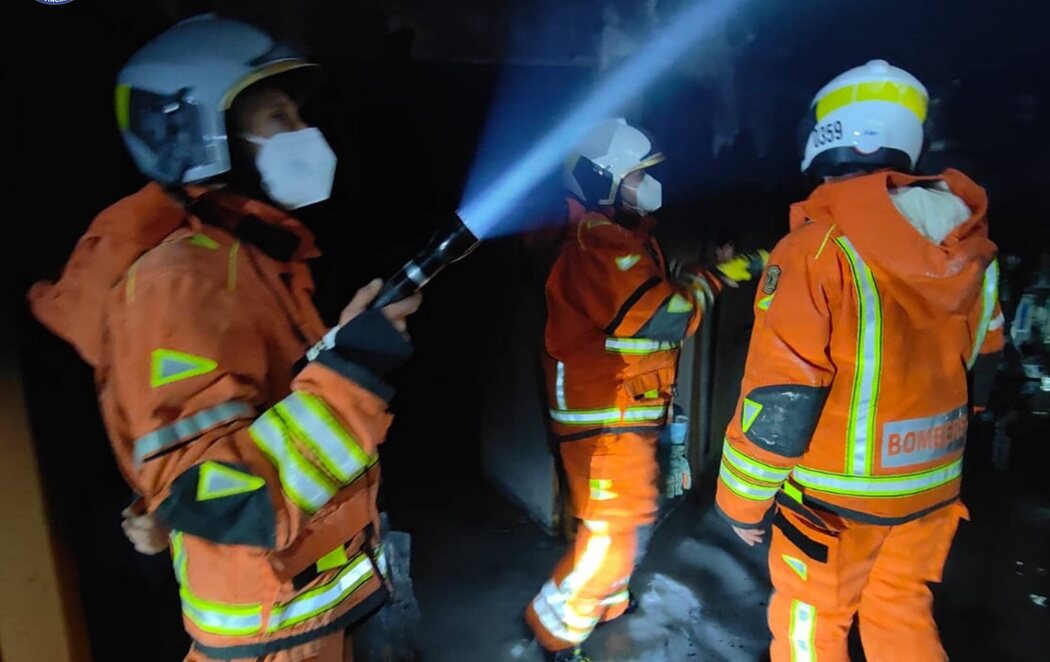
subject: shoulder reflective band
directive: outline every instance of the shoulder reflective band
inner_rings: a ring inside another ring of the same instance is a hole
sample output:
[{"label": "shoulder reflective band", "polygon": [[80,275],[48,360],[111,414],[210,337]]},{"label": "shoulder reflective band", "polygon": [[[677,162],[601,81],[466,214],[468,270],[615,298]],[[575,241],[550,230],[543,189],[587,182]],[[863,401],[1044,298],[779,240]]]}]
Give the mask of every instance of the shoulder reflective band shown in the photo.
[{"label": "shoulder reflective band", "polygon": [[133,442],[133,454],[136,464],[140,464],[150,456],[161,451],[197,437],[211,429],[236,420],[254,417],[255,411],[250,405],[239,401],[229,401],[219,405],[203,410],[142,436]]},{"label": "shoulder reflective band", "polygon": [[816,662],[815,639],[817,612],[814,606],[798,600],[792,600],[790,617],[789,634],[792,662]]},{"label": "shoulder reflective band", "polygon": [[607,607],[614,605],[620,604],[629,600],[630,594],[628,590],[624,590],[600,601],[599,605]]},{"label": "shoulder reflective band", "polygon": [[266,632],[271,632],[292,627],[302,622],[336,607],[350,596],[375,574],[372,564],[367,555],[361,554],[353,559],[332,581],[302,594],[285,604],[275,606],[270,616]]},{"label": "shoulder reflective band", "polygon": [[666,406],[631,407],[625,409],[615,408],[592,410],[550,410],[550,416],[556,422],[569,425],[603,424],[624,422],[657,421],[666,419]]},{"label": "shoulder reflective band", "polygon": [[832,494],[867,497],[897,497],[918,494],[939,487],[960,477],[962,472],[962,459],[960,458],[951,463],[928,471],[911,474],[893,476],[863,477],[835,474],[814,470],[798,465],[793,469],[792,476],[802,486]]},{"label": "shoulder reflective band", "polygon": [[295,449],[281,419],[274,411],[270,410],[256,420],[249,430],[251,438],[278,470],[283,490],[290,500],[306,512],[312,514],[318,510],[336,494],[337,487]]},{"label": "shoulder reflective band", "polygon": [[876,439],[876,420],[881,372],[882,348],[882,313],[878,289],[871,271],[846,237],[841,235],[835,241],[843,251],[850,266],[857,296],[858,314],[858,332],[854,376],[847,434],[846,473],[854,475],[871,475],[874,452],[872,447]]},{"label": "shoulder reflective band", "polygon": [[226,604],[205,600],[192,594],[187,579],[187,558],[183,542],[183,532],[173,531],[171,535],[171,548],[176,577],[180,586],[180,595],[184,616],[202,631],[222,635],[242,636],[256,633],[262,630],[262,604]]},{"label": "shoulder reflective band", "polygon": [[348,484],[362,474],[373,461],[336,419],[321,400],[315,396],[300,391],[293,393],[277,405],[276,410],[295,437],[308,446],[319,459],[324,470],[343,484]]},{"label": "shoulder reflective band", "polygon": [[737,475],[731,470],[724,457],[720,467],[719,478],[734,493],[744,498],[755,501],[764,501],[773,498],[779,490],[780,485],[761,485],[748,481]]},{"label": "shoulder reflective band", "polygon": [[902,106],[917,116],[921,122],[926,120],[928,101],[927,97],[921,90],[909,84],[886,81],[871,81],[849,85],[830,91],[816,102],[816,121],[820,122],[829,114],[839,109],[857,102],[878,101],[894,103]]},{"label": "shoulder reflective band", "polygon": [[979,355],[990,327],[998,296],[999,269],[997,260],[993,260],[986,270],[984,276],[981,297],[982,308],[980,321],[971,355],[967,364],[968,369],[973,367]]},{"label": "shoulder reflective band", "polygon": [[749,457],[731,446],[728,440],[724,440],[723,456],[730,465],[745,476],[761,481],[772,483],[779,483],[785,480],[790,473],[790,469],[780,468],[769,465]]},{"label": "shoulder reflective band", "polygon": [[677,349],[681,343],[646,339],[624,338],[618,338],[610,337],[605,340],[605,349],[609,352],[631,355],[644,355]]}]

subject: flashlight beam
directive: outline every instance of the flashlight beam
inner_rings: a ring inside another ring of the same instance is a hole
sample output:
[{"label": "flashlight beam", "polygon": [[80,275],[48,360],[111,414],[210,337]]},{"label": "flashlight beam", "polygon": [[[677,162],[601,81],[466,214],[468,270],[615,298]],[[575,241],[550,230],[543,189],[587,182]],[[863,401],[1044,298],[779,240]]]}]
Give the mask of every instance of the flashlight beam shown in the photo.
[{"label": "flashlight beam", "polygon": [[696,45],[713,29],[722,24],[741,0],[709,0],[700,2],[682,11],[670,20],[667,28],[653,37],[650,43],[598,84],[577,108],[563,119],[544,137],[475,198],[465,202],[457,213],[477,238],[486,238],[492,231],[540,180],[563,160],[572,146],[576,144],[590,126],[616,112]]}]

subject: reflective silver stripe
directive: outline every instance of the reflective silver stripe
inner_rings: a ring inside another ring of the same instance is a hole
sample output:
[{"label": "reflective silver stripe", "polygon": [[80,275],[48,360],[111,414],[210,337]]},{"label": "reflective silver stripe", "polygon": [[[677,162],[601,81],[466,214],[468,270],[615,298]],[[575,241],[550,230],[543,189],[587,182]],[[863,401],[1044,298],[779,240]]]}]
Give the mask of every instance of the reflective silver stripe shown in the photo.
[{"label": "reflective silver stripe", "polygon": [[613,408],[597,410],[550,410],[550,417],[557,422],[572,425],[579,425],[595,423],[607,423],[653,421],[660,420],[666,417],[666,406],[633,407],[622,410],[618,408]]},{"label": "reflective silver stripe", "polygon": [[565,389],[565,364],[559,361],[556,366],[556,398],[559,409],[564,410],[568,409],[566,402]]},{"label": "reflective silver stripe", "polygon": [[568,603],[569,596],[559,591],[552,581],[547,581],[541,589],[541,593],[559,620],[569,628],[576,630],[590,631],[597,623],[600,618],[583,616],[575,612]]},{"label": "reflective silver stripe", "polygon": [[317,511],[335,495],[336,487],[303,457],[293,446],[280,417],[271,409],[256,420],[249,429],[250,437],[278,469],[283,490],[293,502],[306,512],[313,513]]},{"label": "reflective silver stripe", "polygon": [[666,341],[659,341],[647,339],[619,338],[610,337],[605,340],[605,347],[606,351],[624,354],[635,355],[642,355],[671,350],[679,348],[679,343]]},{"label": "reflective silver stripe", "polygon": [[986,269],[984,277],[981,297],[982,305],[981,316],[973,349],[968,364],[968,368],[972,368],[979,355],[992,321],[992,317],[998,296],[999,269],[997,260],[993,260]]},{"label": "reflective silver stripe", "polygon": [[276,410],[297,439],[310,446],[328,473],[344,484],[352,482],[371,464],[371,459],[329,411],[327,407],[318,397],[302,392],[294,392],[276,406]]},{"label": "reflective silver stripe", "polygon": [[882,313],[878,290],[872,273],[848,239],[842,236],[834,240],[842,249],[850,265],[858,299],[858,334],[856,354],[856,362],[848,429],[847,473],[855,475],[870,475],[873,463],[877,410],[881,372],[882,338]]},{"label": "reflective silver stripe", "polygon": [[374,569],[367,555],[360,554],[345,567],[333,581],[298,596],[286,604],[275,606],[266,629],[270,632],[291,627],[303,621],[336,607],[358,589],[366,581],[374,575]]},{"label": "reflective silver stripe", "polygon": [[241,401],[229,401],[216,406],[202,410],[142,436],[134,442],[133,454],[136,463],[141,464],[147,457],[160,451],[196,437],[213,428],[239,419],[250,418],[254,415],[253,407]]},{"label": "reflective silver stripe", "polygon": [[950,464],[924,472],[895,476],[862,477],[828,473],[814,470],[798,465],[792,470],[792,475],[798,483],[806,487],[830,493],[851,496],[885,497],[908,496],[939,487],[961,476],[963,459],[959,458]]},{"label": "reflective silver stripe", "polygon": [[792,662],[816,662],[815,639],[817,612],[814,606],[798,600],[792,600],[790,617],[789,634]]},{"label": "reflective silver stripe", "polygon": [[790,473],[790,469],[784,469],[771,466],[748,457],[731,446],[728,440],[724,440],[723,456],[734,468],[748,476],[763,481],[776,483],[784,481]]},{"label": "reflective silver stripe", "polygon": [[200,629],[206,632],[223,635],[240,636],[258,633],[262,628],[262,610],[260,604],[248,605],[229,605],[207,601],[193,595],[184,587],[180,592],[184,616]]},{"label": "reflective silver stripe", "polygon": [[725,485],[735,493],[740,496],[751,500],[760,501],[768,500],[773,498],[779,490],[779,486],[760,486],[745,481],[734,474],[723,459],[721,463],[719,476]]},{"label": "reflective silver stripe", "polygon": [[625,590],[614,594],[602,600],[599,604],[603,606],[609,606],[618,604],[629,600],[629,591]]},{"label": "reflective silver stripe", "polygon": [[1003,313],[1001,312],[989,323],[988,330],[990,331],[994,331],[999,329],[1003,327],[1005,323],[1005,319]]}]

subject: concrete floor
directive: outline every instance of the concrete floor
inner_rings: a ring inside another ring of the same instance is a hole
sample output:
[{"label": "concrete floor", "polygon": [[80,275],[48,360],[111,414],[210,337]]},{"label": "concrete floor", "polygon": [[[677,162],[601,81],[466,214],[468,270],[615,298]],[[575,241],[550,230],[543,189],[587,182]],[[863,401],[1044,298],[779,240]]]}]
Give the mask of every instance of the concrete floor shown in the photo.
[{"label": "concrete floor", "polygon": [[[964,495],[973,520],[961,527],[941,585],[935,587],[937,616],[951,660],[1044,661],[1050,648],[1050,613],[1043,597],[1050,594],[1050,480],[1045,469],[1050,458],[1050,426],[1047,419],[1028,418],[1015,423],[1011,468],[1004,473],[993,470],[988,435],[975,434],[968,451]],[[461,483],[454,489],[445,488],[423,507],[414,506],[401,522],[413,533],[413,574],[423,613],[421,641],[427,662],[470,660],[540,660],[539,654],[525,636],[519,613],[550,571],[565,545],[536,528],[489,487]],[[747,549],[711,509],[713,482],[708,480],[658,528],[649,554],[632,583],[641,601],[641,610],[599,629],[587,644],[595,662],[654,662],[688,660],[762,660],[768,643],[765,612],[769,590],[764,548]],[[854,660],[864,659],[854,636]]]}]

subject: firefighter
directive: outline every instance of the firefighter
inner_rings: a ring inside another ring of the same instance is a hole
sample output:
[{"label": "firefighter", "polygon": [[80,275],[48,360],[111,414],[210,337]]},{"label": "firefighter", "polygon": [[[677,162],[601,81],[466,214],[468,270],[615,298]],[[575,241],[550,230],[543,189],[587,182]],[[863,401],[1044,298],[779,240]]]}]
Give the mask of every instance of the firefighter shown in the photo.
[{"label": "firefighter", "polygon": [[911,174],[922,149],[928,92],[912,74],[878,59],[839,75],[817,93],[809,110],[802,171],[823,181],[806,200],[790,208],[791,231],[773,251],[756,295],[756,320],[736,414],[727,427],[716,506],[747,544],[761,543],[771,522],[770,571],[774,590],[769,609],[773,661],[847,660],[847,636],[856,617],[867,660],[947,660],[933,618],[930,582],[938,582],[959,521],[968,517],[959,495],[969,410],[968,373],[976,364],[994,361],[1003,344],[995,245],[989,240],[985,190],[955,169],[925,178]]},{"label": "firefighter", "polygon": [[[591,130],[568,159],[565,174],[569,222],[564,243],[548,277],[546,292],[548,312],[544,355],[552,426],[557,438],[573,509],[580,523],[577,536],[547,582],[526,609],[526,620],[550,660],[576,662],[587,659],[580,647],[597,624],[621,616],[632,605],[627,583],[642,554],[657,510],[658,486],[657,440],[666,423],[675,388],[679,347],[695,330],[725,284],[756,278],[762,267],[762,254],[736,256],[712,270],[690,267],[671,269],[652,231],[656,223],[651,214],[662,206],[662,186],[651,169],[665,159],[643,131],[618,118],[603,121]],[[692,486],[684,439],[672,447],[664,493],[675,497]]]},{"label": "firefighter", "polygon": [[303,123],[297,101],[317,67],[254,26],[209,15],[179,23],[140,49],[119,74],[116,93],[118,126],[137,166],[153,182],[102,212],[79,242],[59,282],[35,285],[29,297],[36,318],[71,343],[95,369],[100,403],[116,462],[142,500],[126,514],[125,530],[140,551],[158,552],[157,532],[168,530],[186,629],[193,641],[187,660],[338,661],[349,655],[343,632],[383,604],[389,585],[376,503],[379,480],[378,448],[392,419],[386,409],[393,392],[383,375],[411,354],[404,320],[420,306],[418,296],[376,311],[367,308],[382,286],[378,280],[359,290],[333,328],[324,326],[310,298],[313,288],[307,261],[319,254],[310,231],[289,212],[328,198],[337,158],[318,129]]}]

